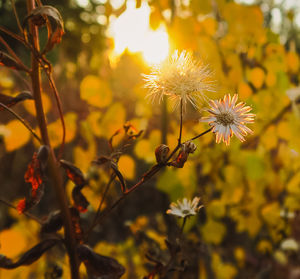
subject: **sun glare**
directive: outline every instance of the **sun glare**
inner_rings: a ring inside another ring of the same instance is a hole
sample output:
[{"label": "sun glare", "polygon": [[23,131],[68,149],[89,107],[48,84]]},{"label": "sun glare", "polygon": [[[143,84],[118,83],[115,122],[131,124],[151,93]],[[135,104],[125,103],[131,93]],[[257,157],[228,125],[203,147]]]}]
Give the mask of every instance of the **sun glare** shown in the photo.
[{"label": "sun glare", "polygon": [[165,26],[161,25],[156,31],[152,30],[149,25],[150,8],[146,2],[143,2],[140,8],[136,9],[135,5],[135,1],[129,0],[127,3],[126,11],[119,17],[115,19],[112,19],[109,28],[109,34],[114,40],[115,45],[114,50],[114,55],[119,55],[123,53],[126,48],[132,53],[141,52],[145,61],[150,64],[158,63],[165,59],[168,55],[169,49],[169,41]]}]

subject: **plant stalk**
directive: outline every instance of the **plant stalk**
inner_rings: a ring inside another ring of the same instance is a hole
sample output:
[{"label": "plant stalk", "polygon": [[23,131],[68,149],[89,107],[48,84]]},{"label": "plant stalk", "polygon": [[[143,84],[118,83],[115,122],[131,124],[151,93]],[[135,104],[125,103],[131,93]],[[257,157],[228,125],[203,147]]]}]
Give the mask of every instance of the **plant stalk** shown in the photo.
[{"label": "plant stalk", "polygon": [[[47,125],[41,97],[41,93],[42,89],[41,84],[41,74],[39,62],[32,53],[31,63],[32,67],[31,76],[33,95],[35,103],[36,115],[43,143],[49,147],[50,153],[48,163],[56,195],[63,218],[64,226],[64,235],[66,248],[68,253],[72,279],[79,279],[79,263],[76,250],[76,243],[75,234],[72,223],[71,215],[68,206],[67,198],[64,190],[62,178],[59,169],[59,165],[55,156],[53,148],[51,146],[48,134]],[[39,36],[37,27],[30,23],[30,29],[33,40],[33,48],[39,51]],[[27,0],[27,9],[29,14],[35,7],[35,0]]]}]

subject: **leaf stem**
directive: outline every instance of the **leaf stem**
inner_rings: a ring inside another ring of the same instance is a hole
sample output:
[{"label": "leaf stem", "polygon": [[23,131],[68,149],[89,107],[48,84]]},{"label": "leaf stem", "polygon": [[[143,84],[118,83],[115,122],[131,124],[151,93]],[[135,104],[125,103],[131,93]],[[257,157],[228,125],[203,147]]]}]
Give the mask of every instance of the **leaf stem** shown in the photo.
[{"label": "leaf stem", "polygon": [[[23,214],[29,218],[35,221],[41,225],[44,223],[39,219],[33,215],[27,212],[23,212],[22,214]],[[13,209],[17,210],[17,209],[14,205],[7,201],[2,199],[3,198],[0,198],[0,202],[4,204],[9,207],[13,208]]]},{"label": "leaf stem", "polygon": [[42,143],[42,141],[40,137],[34,132],[33,128],[31,128],[29,124],[20,116],[15,112],[4,104],[0,102],[0,106],[2,107],[9,112],[21,122],[32,134],[39,142],[40,143]]}]

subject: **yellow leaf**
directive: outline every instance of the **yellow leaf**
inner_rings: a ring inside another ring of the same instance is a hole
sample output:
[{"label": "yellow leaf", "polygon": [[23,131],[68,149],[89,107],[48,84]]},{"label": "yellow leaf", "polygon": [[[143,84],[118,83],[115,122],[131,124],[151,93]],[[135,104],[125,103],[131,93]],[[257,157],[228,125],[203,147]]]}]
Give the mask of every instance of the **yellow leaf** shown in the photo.
[{"label": "yellow leaf", "polygon": [[248,85],[249,84],[243,81],[241,81],[238,86],[238,92],[240,96],[240,98],[244,100],[245,99],[249,98],[252,94],[253,93],[251,87]]},{"label": "yellow leaf", "polygon": [[203,22],[202,22],[204,30],[208,35],[213,36],[215,33],[217,29],[217,23],[215,19],[211,17],[206,18]]},{"label": "yellow leaf", "polygon": [[16,228],[10,228],[12,229],[3,230],[0,234],[0,254],[3,254],[8,257],[11,258],[17,257],[20,254],[24,252],[27,247],[26,239],[25,238],[23,233]]},{"label": "yellow leaf", "polygon": [[[49,97],[46,93],[43,92],[42,94],[42,98],[44,113],[46,114],[52,109],[52,105],[51,101]],[[28,112],[34,116],[36,116],[36,114],[35,105],[33,100],[27,100],[23,102],[23,104],[25,108]]]},{"label": "yellow leaf", "polygon": [[161,136],[160,135],[160,131],[158,130],[152,130],[149,136],[149,139],[145,139],[139,140],[135,146],[135,147],[134,151],[138,158],[142,159],[149,163],[151,163],[155,162],[155,149],[160,143]]},{"label": "yellow leaf", "polygon": [[[48,126],[48,130],[50,141],[53,147],[54,148],[58,147],[61,144],[62,140],[62,127],[60,119],[57,119],[56,121],[49,124]],[[66,133],[65,142],[68,143],[73,140],[76,134],[76,125],[77,115],[74,113],[67,113],[64,117],[66,129]]]},{"label": "yellow leaf", "polygon": [[100,124],[101,130],[101,135],[106,138],[108,139],[119,129],[123,126],[126,121],[126,113],[125,109],[121,103],[114,103],[108,110],[103,117],[103,118]]},{"label": "yellow leaf", "polygon": [[218,200],[215,200],[211,202],[206,206],[205,207],[206,211],[208,216],[212,217],[219,218],[223,217],[225,214],[225,205],[222,201]]},{"label": "yellow leaf", "polygon": [[280,220],[281,219],[280,214],[280,206],[277,201],[272,203],[268,204],[262,208],[261,214],[266,223],[272,226],[275,226]]},{"label": "yellow leaf", "polygon": [[284,139],[288,141],[291,139],[292,133],[290,125],[287,121],[282,121],[276,126],[277,135],[279,138]]},{"label": "yellow leaf", "polygon": [[254,86],[254,87],[258,89],[261,88],[264,82],[265,78],[265,74],[263,70],[261,68],[257,67],[253,69],[249,72],[249,80]]},{"label": "yellow leaf", "polygon": [[275,73],[271,71],[268,71],[267,75],[266,76],[266,84],[268,87],[272,87],[276,85],[277,78],[276,77]]},{"label": "yellow leaf", "polygon": [[224,236],[226,232],[226,229],[223,223],[214,221],[210,218],[205,224],[202,228],[202,234],[204,241],[214,244],[218,244],[222,241]]},{"label": "yellow leaf", "polygon": [[266,130],[264,134],[261,135],[261,141],[265,147],[269,150],[275,148],[277,145],[277,141],[278,139],[276,134],[275,127],[276,126],[272,125]]},{"label": "yellow leaf", "polygon": [[224,263],[221,258],[217,253],[213,253],[212,258],[212,267],[215,273],[217,279],[234,279],[237,272],[236,268],[232,265],[228,263]]},{"label": "yellow leaf", "polygon": [[286,60],[287,66],[289,71],[293,73],[297,73],[299,69],[299,56],[294,52],[290,52],[286,53]]},{"label": "yellow leaf", "polygon": [[130,180],[134,179],[135,175],[135,161],[128,155],[125,155],[121,156],[118,164],[120,172],[121,172],[125,179],[129,179]]},{"label": "yellow leaf", "polygon": [[266,240],[262,240],[257,244],[256,248],[257,250],[258,251],[263,254],[271,253],[272,251],[272,245],[270,241]]},{"label": "yellow leaf", "polygon": [[12,120],[4,127],[7,129],[5,134],[4,135],[4,141],[6,149],[9,152],[13,151],[23,146],[29,141],[31,133],[25,128],[23,124],[19,123],[21,122],[17,120]]},{"label": "yellow leaf", "polygon": [[100,79],[99,77],[91,75],[87,75],[81,82],[80,87],[80,95],[81,99],[85,100],[88,104],[101,108],[108,106],[111,103],[112,99],[112,93],[108,83]]}]

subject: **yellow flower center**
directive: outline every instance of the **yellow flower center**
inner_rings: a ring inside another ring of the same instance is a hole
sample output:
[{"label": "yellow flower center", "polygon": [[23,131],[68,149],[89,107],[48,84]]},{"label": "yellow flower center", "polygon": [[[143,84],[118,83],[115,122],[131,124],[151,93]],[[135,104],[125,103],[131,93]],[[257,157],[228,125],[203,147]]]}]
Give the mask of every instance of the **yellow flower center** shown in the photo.
[{"label": "yellow flower center", "polygon": [[234,117],[232,113],[226,112],[222,112],[224,113],[221,113],[217,115],[216,114],[217,122],[217,123],[223,125],[223,126],[227,126],[234,123]]}]

